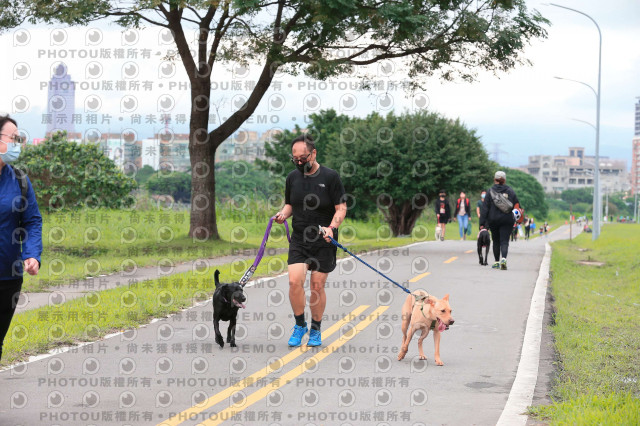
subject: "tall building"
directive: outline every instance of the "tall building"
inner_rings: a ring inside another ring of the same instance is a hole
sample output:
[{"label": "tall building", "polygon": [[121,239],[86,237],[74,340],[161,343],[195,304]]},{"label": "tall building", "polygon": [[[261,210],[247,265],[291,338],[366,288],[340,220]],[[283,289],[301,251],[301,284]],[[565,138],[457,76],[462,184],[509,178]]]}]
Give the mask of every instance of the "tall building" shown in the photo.
[{"label": "tall building", "polygon": [[48,135],[56,131],[67,131],[68,134],[75,133],[74,119],[75,103],[75,84],[71,79],[66,66],[61,63],[55,69],[48,86],[47,113],[45,117],[46,125],[46,134]]},{"label": "tall building", "polygon": [[632,140],[632,153],[631,176],[631,186],[632,194],[637,194],[640,190],[640,100],[638,100],[635,106],[635,128],[634,137]]},{"label": "tall building", "polygon": [[[535,177],[547,193],[558,193],[568,189],[573,189],[594,186],[595,156],[585,156],[584,147],[569,147],[569,155],[563,156],[539,155],[529,156],[529,163],[521,169]],[[616,159],[600,156],[600,185],[603,191],[612,192],[625,191],[629,189],[629,183],[626,160]]]},{"label": "tall building", "polygon": [[264,146],[267,141],[272,142],[281,131],[277,129],[272,129],[265,132],[260,135],[255,131],[240,130],[231,137],[224,141],[218,148],[216,152],[216,162],[227,161],[244,161],[252,163],[257,159],[266,159],[265,148]]}]

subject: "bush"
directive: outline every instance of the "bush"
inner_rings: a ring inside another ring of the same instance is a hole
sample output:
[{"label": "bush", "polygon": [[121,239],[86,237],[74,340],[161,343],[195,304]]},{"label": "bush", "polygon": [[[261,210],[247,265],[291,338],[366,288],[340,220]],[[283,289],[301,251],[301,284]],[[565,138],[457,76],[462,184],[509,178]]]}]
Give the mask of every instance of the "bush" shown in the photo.
[{"label": "bush", "polygon": [[59,132],[48,138],[41,145],[27,146],[15,165],[26,171],[35,191],[37,201],[41,209],[50,210],[90,208],[102,207],[116,209],[130,206],[135,202],[131,193],[137,186],[136,182],[124,174],[113,161],[104,155],[98,145],[90,143],[80,144],[66,140],[66,132]]}]

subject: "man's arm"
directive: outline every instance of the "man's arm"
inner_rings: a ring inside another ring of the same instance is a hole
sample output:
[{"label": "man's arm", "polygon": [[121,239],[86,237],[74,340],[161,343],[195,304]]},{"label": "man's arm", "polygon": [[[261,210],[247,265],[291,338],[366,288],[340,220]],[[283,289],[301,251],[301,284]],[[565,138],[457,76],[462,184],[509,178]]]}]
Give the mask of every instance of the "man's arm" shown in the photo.
[{"label": "man's arm", "polygon": [[282,224],[288,218],[292,215],[292,206],[289,204],[285,204],[281,211],[276,214],[274,219],[277,223]]},{"label": "man's arm", "polygon": [[324,237],[327,242],[330,242],[329,236],[330,237],[334,238],[333,228],[337,229],[341,224],[346,216],[347,208],[346,202],[336,205],[335,206],[335,213],[329,226],[324,228]]}]

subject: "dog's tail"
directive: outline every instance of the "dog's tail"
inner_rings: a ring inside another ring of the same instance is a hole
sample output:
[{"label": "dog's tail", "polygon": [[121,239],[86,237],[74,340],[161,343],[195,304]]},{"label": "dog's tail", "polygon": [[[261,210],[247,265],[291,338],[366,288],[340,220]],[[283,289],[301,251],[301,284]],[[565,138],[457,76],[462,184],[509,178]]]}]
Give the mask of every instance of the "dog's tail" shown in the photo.
[{"label": "dog's tail", "polygon": [[217,268],[214,274],[215,285],[216,289],[220,284],[219,277],[220,272]]}]

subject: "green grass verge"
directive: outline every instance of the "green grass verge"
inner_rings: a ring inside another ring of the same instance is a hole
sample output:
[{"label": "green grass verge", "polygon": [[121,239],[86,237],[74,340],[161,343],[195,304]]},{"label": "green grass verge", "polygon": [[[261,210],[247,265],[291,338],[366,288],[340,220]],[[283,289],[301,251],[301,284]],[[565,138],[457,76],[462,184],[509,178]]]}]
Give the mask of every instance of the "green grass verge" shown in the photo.
[{"label": "green grass verge", "polygon": [[[551,327],[558,357],[558,372],[552,393],[553,405],[532,407],[531,414],[554,424],[640,425],[640,291],[638,287],[640,280],[640,225],[612,224],[603,227],[600,239],[591,242],[591,234],[582,234],[571,242],[565,240],[553,243],[551,266],[553,276],[551,288],[555,301],[554,323]],[[579,261],[604,262],[604,266],[579,265]]]},{"label": "green grass verge", "polygon": [[[214,292],[213,273],[218,268],[221,272],[223,281],[238,280],[252,262],[234,261],[200,272],[189,272],[174,274],[168,277],[141,282],[136,284],[98,292],[89,292],[85,297],[71,300],[57,307],[46,306],[14,315],[3,349],[3,356],[0,367],[26,360],[30,356],[47,352],[57,347],[75,344],[86,341],[94,341],[112,332],[133,328],[149,322],[153,317],[162,317],[193,305],[196,301],[208,298]],[[424,240],[419,228],[412,237],[392,238],[382,237],[361,239],[347,236],[350,251],[357,254],[372,250],[402,246]],[[285,273],[287,268],[287,253],[264,257],[254,275],[253,279]],[[370,224],[359,224],[355,235],[368,235],[372,233]],[[194,319],[203,322],[211,322],[211,312],[207,311],[206,317]],[[349,256],[345,252],[339,250],[338,257]]]},{"label": "green grass verge", "polygon": [[[109,210],[103,209],[43,214],[43,243],[42,266],[37,276],[24,276],[23,291],[46,291],[49,287],[61,285],[69,280],[80,279],[118,272],[130,267],[154,266],[165,258],[177,263],[202,258],[210,258],[239,253],[259,247],[270,216],[276,211],[268,212],[258,208],[239,210],[221,206],[217,223],[220,240],[200,242],[188,238],[189,222],[189,212],[154,209],[142,211]],[[343,244],[352,245],[375,243],[369,247],[394,246],[393,239],[388,226],[379,214],[366,221],[357,221],[347,218],[341,227],[340,239]],[[435,225],[428,214],[418,220],[413,234],[414,238],[432,239]],[[274,223],[268,244],[269,248],[288,248],[283,226]],[[455,224],[455,234],[448,232],[447,239],[457,239],[457,224]]]}]

